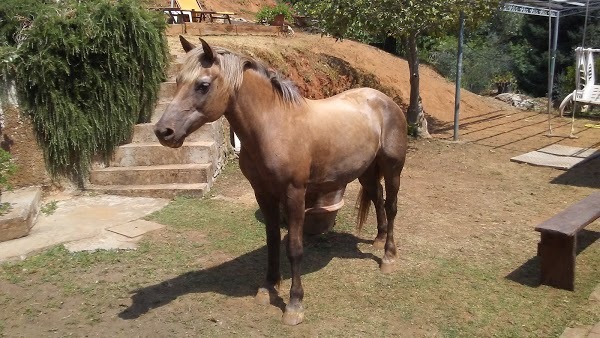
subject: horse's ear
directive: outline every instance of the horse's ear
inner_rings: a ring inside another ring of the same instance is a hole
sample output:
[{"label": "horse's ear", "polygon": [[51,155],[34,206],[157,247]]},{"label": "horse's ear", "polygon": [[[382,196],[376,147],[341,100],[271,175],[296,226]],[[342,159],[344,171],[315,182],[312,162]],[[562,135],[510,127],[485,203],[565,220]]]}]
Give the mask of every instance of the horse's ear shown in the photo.
[{"label": "horse's ear", "polygon": [[187,40],[181,35],[179,35],[179,38],[183,48],[186,53],[195,48],[196,46],[191,43]]},{"label": "horse's ear", "polygon": [[204,53],[204,58],[209,62],[214,62],[215,60],[216,53],[214,52],[212,48],[206,41],[201,38],[200,37],[200,42],[201,42]]}]

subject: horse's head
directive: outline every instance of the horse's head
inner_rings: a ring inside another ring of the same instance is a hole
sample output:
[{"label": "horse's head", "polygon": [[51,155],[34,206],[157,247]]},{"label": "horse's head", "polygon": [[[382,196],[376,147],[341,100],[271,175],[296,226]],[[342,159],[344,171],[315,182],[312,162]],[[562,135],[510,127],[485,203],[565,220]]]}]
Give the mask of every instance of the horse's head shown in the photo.
[{"label": "horse's head", "polygon": [[177,78],[177,89],[173,100],[168,106],[159,121],[155,124],[154,132],[162,145],[174,148],[180,147],[187,136],[208,122],[215,121],[226,112],[231,96],[231,87],[222,76],[220,64],[220,57],[210,45],[200,38],[202,48],[197,48],[180,35],[181,43],[187,54],[181,71]]}]

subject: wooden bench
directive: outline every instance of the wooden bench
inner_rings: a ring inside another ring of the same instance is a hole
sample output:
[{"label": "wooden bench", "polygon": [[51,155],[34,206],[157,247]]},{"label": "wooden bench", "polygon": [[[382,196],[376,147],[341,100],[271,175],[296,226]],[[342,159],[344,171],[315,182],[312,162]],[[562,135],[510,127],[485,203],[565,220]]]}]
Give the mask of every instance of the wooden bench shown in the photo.
[{"label": "wooden bench", "polygon": [[600,217],[600,192],[596,192],[566,209],[558,214],[537,226],[535,230],[541,233],[541,239],[538,245],[538,253],[541,263],[541,284],[547,285],[559,288],[574,291],[575,264],[577,241],[577,233],[586,226]]}]

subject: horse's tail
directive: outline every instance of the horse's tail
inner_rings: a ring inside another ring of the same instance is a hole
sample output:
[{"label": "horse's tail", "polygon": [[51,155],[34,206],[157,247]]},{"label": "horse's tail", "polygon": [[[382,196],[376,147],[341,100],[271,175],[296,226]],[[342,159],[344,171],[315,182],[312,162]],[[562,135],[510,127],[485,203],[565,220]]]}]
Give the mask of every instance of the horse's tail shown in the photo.
[{"label": "horse's tail", "polygon": [[363,226],[367,219],[369,212],[371,201],[367,194],[367,193],[363,187],[361,187],[359,192],[359,196],[356,202],[356,208],[358,209],[357,218],[357,229],[360,234]]}]

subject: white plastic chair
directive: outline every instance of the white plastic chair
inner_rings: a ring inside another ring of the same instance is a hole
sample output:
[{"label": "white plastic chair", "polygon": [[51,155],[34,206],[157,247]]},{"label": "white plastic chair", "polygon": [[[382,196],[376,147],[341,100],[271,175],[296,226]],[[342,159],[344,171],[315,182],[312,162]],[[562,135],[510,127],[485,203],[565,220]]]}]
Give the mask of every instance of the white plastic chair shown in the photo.
[{"label": "white plastic chair", "polygon": [[577,89],[565,97],[559,107],[561,117],[562,116],[565,108],[570,103],[578,102],[583,104],[600,105],[600,85],[595,85],[594,53],[600,52],[600,49],[595,49],[578,47],[575,51],[576,52],[576,56],[578,79]]}]

